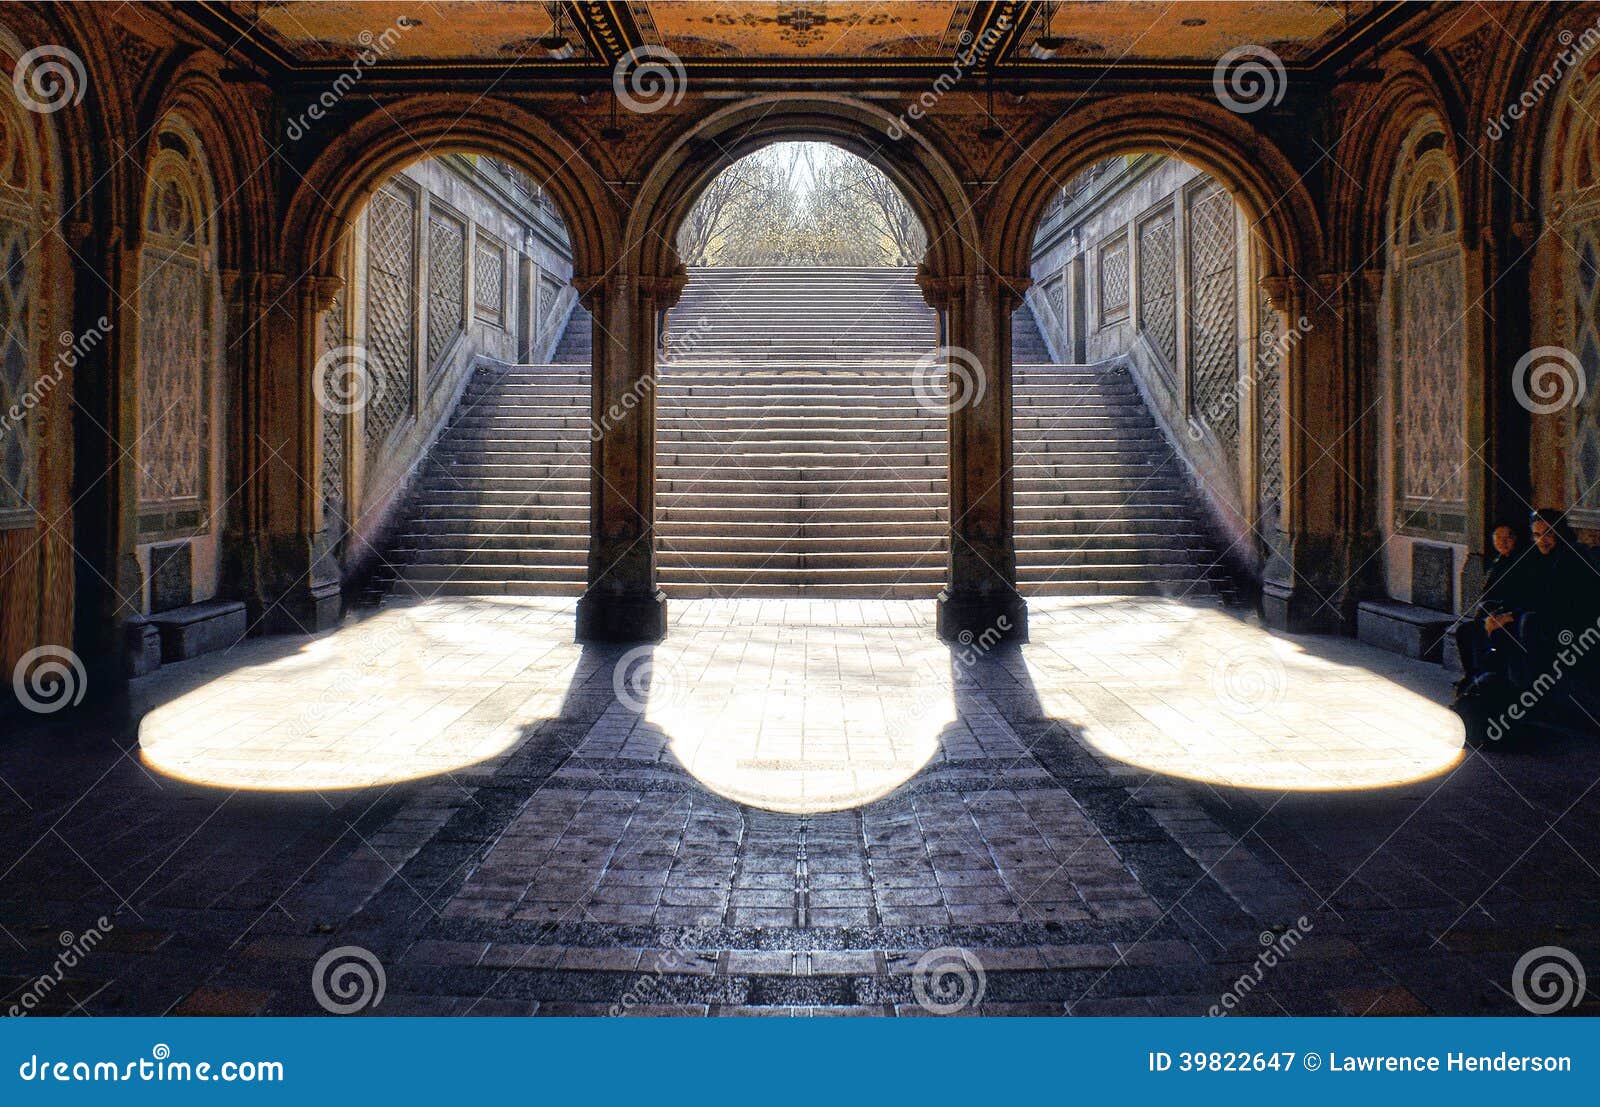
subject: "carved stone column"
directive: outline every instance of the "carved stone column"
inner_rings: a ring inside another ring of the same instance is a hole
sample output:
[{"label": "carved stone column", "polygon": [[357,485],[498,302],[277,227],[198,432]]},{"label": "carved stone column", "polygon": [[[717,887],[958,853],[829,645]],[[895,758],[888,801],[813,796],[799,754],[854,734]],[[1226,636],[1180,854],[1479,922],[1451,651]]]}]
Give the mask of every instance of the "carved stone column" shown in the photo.
[{"label": "carved stone column", "polygon": [[654,538],[656,332],[661,313],[676,303],[688,278],[681,266],[668,275],[646,277],[618,272],[599,278],[574,278],[581,301],[593,317],[594,335],[591,395],[590,534],[587,589],[577,606],[577,639],[584,641],[655,641],[666,634],[666,597],[657,586]]},{"label": "carved stone column", "polygon": [[1017,590],[1013,488],[1011,318],[1031,281],[985,273],[946,277],[919,270],[918,281],[928,302],[941,313],[946,346],[940,347],[949,367],[948,445],[949,485],[949,556],[947,582],[937,601],[937,626],[940,636],[953,641],[985,635],[1018,642],[1027,638],[1027,607]]},{"label": "carved stone column", "polygon": [[1293,276],[1268,276],[1261,282],[1271,302],[1291,320],[1305,321],[1298,341],[1291,345],[1283,362],[1288,421],[1284,462],[1284,496],[1280,530],[1262,578],[1262,617],[1268,625],[1293,632],[1341,629],[1340,598],[1346,587],[1351,520],[1349,380],[1356,369],[1347,353],[1337,280],[1320,281],[1314,290]]},{"label": "carved stone column", "polygon": [[230,585],[269,631],[288,633],[323,630],[336,626],[341,612],[340,580],[318,556],[317,501],[320,495],[316,455],[320,413],[313,377],[319,355],[319,320],[339,288],[338,279],[313,275],[293,283],[281,273],[240,273],[235,282],[241,317],[253,322],[254,345],[247,350],[241,367],[240,412],[240,532],[232,567],[239,575]]}]

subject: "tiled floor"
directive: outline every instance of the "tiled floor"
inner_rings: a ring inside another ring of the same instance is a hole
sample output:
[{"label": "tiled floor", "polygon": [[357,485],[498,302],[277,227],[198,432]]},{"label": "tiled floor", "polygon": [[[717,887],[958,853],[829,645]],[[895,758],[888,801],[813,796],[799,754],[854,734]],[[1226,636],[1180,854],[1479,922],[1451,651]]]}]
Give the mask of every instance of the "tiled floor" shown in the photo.
[{"label": "tiled floor", "polygon": [[[939,643],[927,603],[700,601],[676,603],[670,638],[647,650],[573,645],[571,601],[494,598],[395,607],[319,640],[265,639],[140,681],[139,744],[48,724],[5,746],[0,797],[0,986],[35,1009],[119,1013],[315,1012],[330,1007],[328,951],[355,946],[385,987],[374,1013],[1206,1013],[1514,1012],[1512,966],[1540,945],[1600,966],[1600,750],[1580,744],[1466,754],[1439,672],[1341,639],[1275,637],[1219,607],[1159,600],[1035,600],[1027,647]],[[93,927],[93,950],[59,966]]]}]

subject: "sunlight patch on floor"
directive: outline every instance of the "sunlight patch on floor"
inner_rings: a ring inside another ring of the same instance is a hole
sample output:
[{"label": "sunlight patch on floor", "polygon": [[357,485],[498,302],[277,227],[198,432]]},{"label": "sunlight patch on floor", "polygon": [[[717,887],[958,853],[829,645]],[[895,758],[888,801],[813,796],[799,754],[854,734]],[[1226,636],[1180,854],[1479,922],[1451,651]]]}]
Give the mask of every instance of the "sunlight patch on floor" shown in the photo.
[{"label": "sunlight patch on floor", "polygon": [[140,724],[141,759],[154,770],[194,783],[247,790],[314,791],[370,787],[461,771],[512,749],[533,722],[559,713],[580,652],[577,646],[552,635],[550,625],[476,617],[468,604],[439,602],[389,610],[304,644],[291,654],[266,660],[253,659],[271,640],[247,645],[236,667],[150,711]]},{"label": "sunlight patch on floor", "polygon": [[1160,774],[1231,787],[1299,791],[1334,791],[1395,786],[1438,775],[1463,757],[1464,729],[1457,715],[1401,682],[1415,679],[1420,665],[1343,638],[1280,638],[1220,610],[1165,601],[1072,602],[1035,601],[1026,666],[1045,713],[1072,725],[1085,741],[1110,758]]}]

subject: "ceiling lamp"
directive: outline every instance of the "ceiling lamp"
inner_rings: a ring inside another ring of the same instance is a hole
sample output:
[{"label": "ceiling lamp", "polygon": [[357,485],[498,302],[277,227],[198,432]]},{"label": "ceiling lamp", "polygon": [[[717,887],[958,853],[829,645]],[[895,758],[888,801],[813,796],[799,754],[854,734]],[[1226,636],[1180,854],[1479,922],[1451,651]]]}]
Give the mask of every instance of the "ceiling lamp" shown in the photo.
[{"label": "ceiling lamp", "polygon": [[570,59],[574,54],[573,44],[562,32],[562,13],[560,5],[557,3],[549,5],[552,15],[552,26],[551,33],[538,39],[539,46],[545,50],[550,59],[560,61]]},{"label": "ceiling lamp", "polygon": [[1051,24],[1055,3],[1050,0],[1046,0],[1044,7],[1044,32],[1029,46],[1029,53],[1036,60],[1044,61],[1052,58],[1062,49],[1066,42],[1065,38],[1051,34]]}]

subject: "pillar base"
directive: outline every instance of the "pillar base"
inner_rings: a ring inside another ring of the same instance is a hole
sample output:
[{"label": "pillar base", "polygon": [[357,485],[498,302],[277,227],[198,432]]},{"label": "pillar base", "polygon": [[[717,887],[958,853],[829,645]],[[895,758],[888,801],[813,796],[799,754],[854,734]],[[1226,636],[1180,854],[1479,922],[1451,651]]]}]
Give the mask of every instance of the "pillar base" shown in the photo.
[{"label": "pillar base", "polygon": [[1028,618],[1026,601],[1018,593],[988,594],[956,593],[942,591],[936,601],[936,631],[943,640],[968,644],[976,641],[990,644],[1026,642],[1028,638]]},{"label": "pillar base", "polygon": [[1340,614],[1308,589],[1268,580],[1262,583],[1260,606],[1262,623],[1270,629],[1288,633],[1326,633],[1338,631],[1341,627]]},{"label": "pillar base", "polygon": [[652,594],[616,596],[589,592],[582,596],[576,606],[576,641],[602,643],[649,642],[663,640],[667,630],[667,600],[664,593],[658,590]]},{"label": "pillar base", "polygon": [[263,621],[268,632],[287,634],[318,633],[336,628],[339,624],[343,613],[343,600],[340,583],[336,580],[306,586],[281,597],[267,607]]}]

